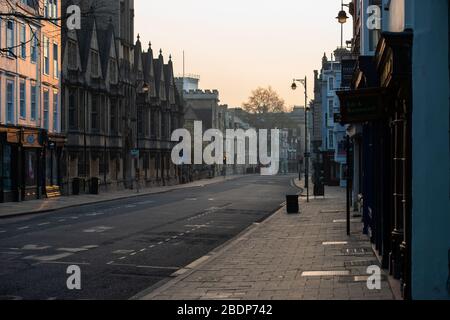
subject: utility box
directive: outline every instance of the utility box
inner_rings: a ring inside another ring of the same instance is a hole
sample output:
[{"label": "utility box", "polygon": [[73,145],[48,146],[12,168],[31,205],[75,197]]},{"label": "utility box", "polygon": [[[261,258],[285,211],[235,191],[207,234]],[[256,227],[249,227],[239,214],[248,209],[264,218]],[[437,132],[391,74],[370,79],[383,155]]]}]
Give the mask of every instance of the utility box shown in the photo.
[{"label": "utility box", "polygon": [[299,202],[299,195],[287,195],[286,198],[286,209],[288,214],[296,214],[300,213]]}]

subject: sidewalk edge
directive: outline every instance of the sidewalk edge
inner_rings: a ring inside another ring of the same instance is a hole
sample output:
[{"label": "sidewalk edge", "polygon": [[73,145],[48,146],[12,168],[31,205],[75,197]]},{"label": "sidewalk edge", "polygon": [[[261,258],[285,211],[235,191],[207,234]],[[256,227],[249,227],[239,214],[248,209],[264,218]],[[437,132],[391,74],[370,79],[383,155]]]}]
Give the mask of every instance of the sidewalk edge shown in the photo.
[{"label": "sidewalk edge", "polygon": [[[197,188],[202,186],[196,185],[191,186],[185,185],[178,184],[173,186],[175,187],[167,190],[145,193],[140,193],[132,194],[120,197],[120,196],[110,199],[97,200],[90,202],[78,204],[63,205],[63,206],[55,208],[44,209],[35,211],[27,211],[9,214],[0,215],[0,220],[5,219],[21,217],[54,212],[55,211],[65,209],[80,207],[96,204],[100,204],[113,201],[119,200],[123,200],[141,197],[154,195],[163,194],[171,192],[182,189]],[[229,181],[238,179],[248,176],[246,175],[237,175],[239,176],[227,177],[224,181]],[[218,182],[213,182],[207,185],[211,185],[219,183],[223,181],[216,181]],[[196,181],[196,182],[209,181],[206,179]],[[77,197],[75,196],[69,196],[72,197]]]}]

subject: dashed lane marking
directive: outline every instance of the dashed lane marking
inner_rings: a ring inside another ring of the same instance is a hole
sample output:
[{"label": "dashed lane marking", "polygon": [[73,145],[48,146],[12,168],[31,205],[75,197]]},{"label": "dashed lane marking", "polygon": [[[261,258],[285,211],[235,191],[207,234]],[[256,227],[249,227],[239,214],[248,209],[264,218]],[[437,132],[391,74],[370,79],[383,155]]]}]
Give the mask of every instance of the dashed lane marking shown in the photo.
[{"label": "dashed lane marking", "polygon": [[97,226],[92,228],[83,230],[84,233],[101,233],[114,229],[113,227],[103,226]]},{"label": "dashed lane marking", "polygon": [[51,248],[51,246],[41,246],[33,244],[31,244],[23,246],[21,250],[28,251],[40,251],[45,250]]}]

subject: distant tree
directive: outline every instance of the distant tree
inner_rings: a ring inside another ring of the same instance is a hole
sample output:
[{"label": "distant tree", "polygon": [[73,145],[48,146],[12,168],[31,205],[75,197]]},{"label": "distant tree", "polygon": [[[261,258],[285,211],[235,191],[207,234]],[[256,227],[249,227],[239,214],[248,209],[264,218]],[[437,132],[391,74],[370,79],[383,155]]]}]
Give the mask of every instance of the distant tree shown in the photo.
[{"label": "distant tree", "polygon": [[250,113],[255,114],[280,113],[285,112],[285,101],[279,97],[278,93],[269,86],[268,88],[259,87],[255,90],[254,90],[249,98],[248,102],[243,104],[244,110]]}]

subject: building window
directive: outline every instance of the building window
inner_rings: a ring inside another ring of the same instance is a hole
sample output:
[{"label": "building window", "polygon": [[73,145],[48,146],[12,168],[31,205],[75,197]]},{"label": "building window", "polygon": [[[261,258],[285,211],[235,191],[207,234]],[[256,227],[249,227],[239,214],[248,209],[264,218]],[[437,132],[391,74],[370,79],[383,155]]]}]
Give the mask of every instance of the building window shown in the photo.
[{"label": "building window", "polygon": [[24,24],[20,24],[20,56],[22,59],[26,59],[26,28]]},{"label": "building window", "polygon": [[97,51],[91,51],[91,73],[92,77],[98,77],[99,75],[99,56]]},{"label": "building window", "polygon": [[37,49],[38,41],[36,33],[36,30],[30,28],[31,34],[31,61],[32,63],[36,63],[37,61]]},{"label": "building window", "polygon": [[72,90],[69,90],[69,108],[68,106],[69,112],[69,129],[73,129],[77,128],[78,123],[77,104],[77,96],[76,91]]},{"label": "building window", "polygon": [[6,91],[6,101],[7,121],[9,123],[14,123],[14,89],[15,85],[14,81],[10,80],[7,80]]},{"label": "building window", "polygon": [[59,78],[59,49],[57,44],[55,42],[53,45],[53,68],[54,78],[57,79]]},{"label": "building window", "polygon": [[53,95],[53,130],[54,132],[58,132],[59,128],[59,94],[56,92],[54,92]]},{"label": "building window", "polygon": [[92,100],[91,117],[91,129],[93,130],[97,130],[99,129],[98,116],[98,99],[96,95],[92,96]]},{"label": "building window", "polygon": [[26,85],[24,80],[21,80],[19,86],[19,92],[20,98],[19,96],[20,102],[20,116],[22,119],[26,119]]},{"label": "building window", "polygon": [[37,118],[37,88],[35,84],[31,84],[31,118],[34,122]]},{"label": "building window", "polygon": [[149,122],[150,116],[150,112],[148,108],[146,108],[145,111],[145,120],[144,125],[145,135],[147,138],[150,134],[150,127]]},{"label": "building window", "polygon": [[117,71],[117,65],[115,60],[113,59],[110,60],[110,66],[109,64],[110,70],[110,80],[112,83],[116,83],[117,81],[117,74],[116,69]]},{"label": "building window", "polygon": [[15,41],[14,22],[10,20],[6,22],[8,23],[7,24],[6,38],[7,56],[9,57],[15,57]]},{"label": "building window", "polygon": [[334,100],[330,99],[328,102],[328,115],[330,119],[333,119],[334,115]]},{"label": "building window", "polygon": [[44,129],[48,130],[49,128],[49,92],[48,90],[44,90],[43,95],[43,101],[44,117],[43,121],[44,121],[43,125]]},{"label": "building window", "polygon": [[75,42],[71,40],[69,40],[68,45],[68,65],[69,69],[76,69],[77,65],[77,46]]},{"label": "building window", "polygon": [[333,77],[330,77],[328,81],[328,87],[329,91],[334,91],[335,88],[334,79]]},{"label": "building window", "polygon": [[116,100],[111,100],[110,121],[110,129],[112,134],[116,134],[117,132],[117,104]]},{"label": "building window", "polygon": [[332,130],[329,130],[328,135],[330,136],[328,137],[329,143],[329,149],[334,149],[334,134]]},{"label": "building window", "polygon": [[50,45],[49,40],[48,38],[44,36],[44,73],[47,75],[51,74],[50,73],[50,60],[49,55]]}]

